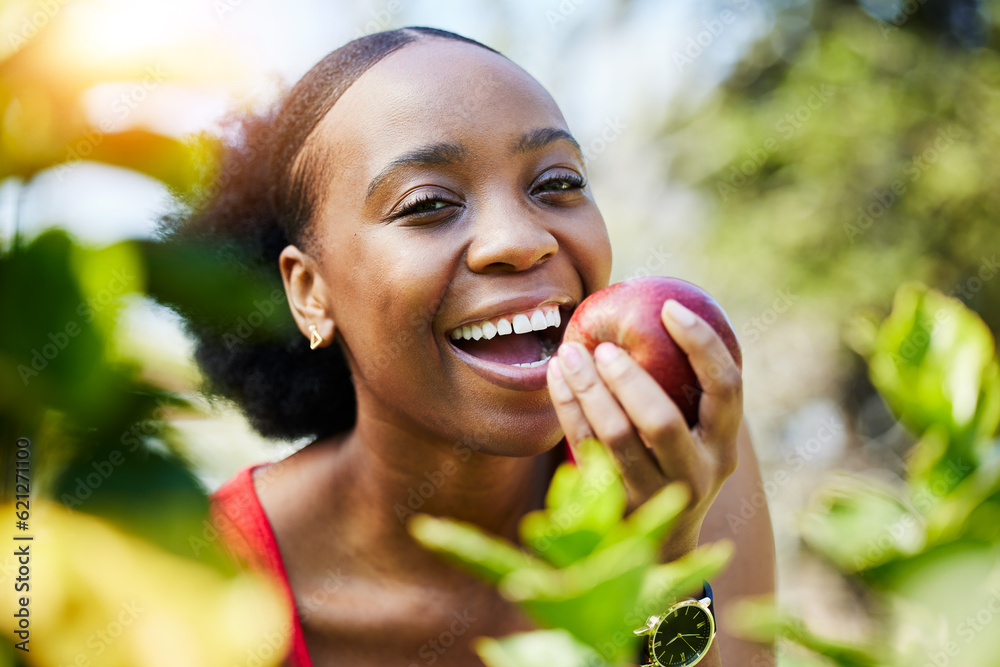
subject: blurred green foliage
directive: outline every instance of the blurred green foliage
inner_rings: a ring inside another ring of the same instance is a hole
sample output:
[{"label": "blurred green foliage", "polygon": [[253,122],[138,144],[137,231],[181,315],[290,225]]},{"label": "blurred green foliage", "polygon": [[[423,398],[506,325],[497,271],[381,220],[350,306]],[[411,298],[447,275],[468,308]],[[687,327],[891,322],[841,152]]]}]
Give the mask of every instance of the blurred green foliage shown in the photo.
[{"label": "blurred green foliage", "polygon": [[853,341],[868,360],[871,381],[918,441],[909,458],[911,465],[904,484],[894,485],[869,476],[846,475],[833,479],[816,493],[801,522],[801,534],[809,546],[866,589],[873,600],[871,646],[851,646],[818,637],[795,620],[755,606],[744,611],[744,624],[752,636],[774,639],[776,634],[820,653],[834,664],[846,666],[866,665],[959,664],[971,667],[994,665],[1000,652],[1000,634],[990,625],[1000,619],[1000,441],[996,438],[1000,415],[1000,376],[994,340],[982,320],[955,299],[913,283],[900,287],[890,316],[879,325],[863,318],[855,323]]},{"label": "blurred green foliage", "polygon": [[797,2],[761,2],[770,27],[705,102],[666,119],[660,132],[677,147],[671,173],[698,188],[710,204],[710,225],[698,251],[724,270],[713,273],[733,300],[755,303],[761,295],[789,289],[809,303],[799,315],[805,332],[838,323],[847,343],[862,354],[840,357],[853,370],[840,380],[841,403],[849,410],[865,404],[864,392],[877,392],[916,442],[906,458],[905,483],[895,483],[875,475],[838,474],[815,495],[799,526],[803,541],[844,575],[870,611],[870,644],[855,645],[815,634],[800,622],[765,606],[748,606],[744,619],[754,636],[787,639],[813,653],[786,652],[787,665],[994,665],[1000,648],[993,624],[1000,605],[996,563],[1000,552],[1000,460],[995,439],[1000,412],[1000,389],[993,332],[1000,330],[1000,234],[1000,163],[1000,3],[932,0],[918,2],[825,0]]},{"label": "blurred green foliage", "polygon": [[[205,489],[181,454],[185,447],[167,419],[194,408],[176,389],[187,383],[147,372],[149,360],[124,353],[122,316],[129,303],[149,296],[188,312],[209,313],[230,323],[252,311],[252,299],[266,299],[272,288],[243,276],[210,252],[193,246],[171,254],[151,242],[125,241],[100,249],[84,247],[56,226],[29,239],[20,234],[15,218],[15,235],[0,246],[0,454],[3,470],[1,506],[12,516],[16,482],[30,480],[29,530],[45,548],[33,551],[32,619],[31,651],[10,650],[15,625],[5,623],[0,661],[51,667],[61,664],[143,665],[162,664],[210,665],[232,663],[257,650],[265,633],[277,637],[259,664],[276,664],[289,637],[277,633],[285,617],[279,593],[259,576],[240,573],[214,537],[206,549],[204,536],[217,534],[208,521],[209,500]],[[86,117],[82,93],[98,83],[148,77],[146,64],[123,58],[102,69],[78,68],[66,41],[69,19],[61,1],[44,5],[10,0],[0,3],[0,26],[12,27],[0,50],[0,179],[26,189],[41,171],[85,159],[124,167],[156,179],[182,197],[195,196],[201,179],[215,162],[210,141],[180,140],[143,129],[111,129]],[[30,462],[19,481],[13,473],[18,438],[29,439]],[[110,618],[122,638],[101,645]],[[11,619],[16,601],[4,592],[2,609]]]},{"label": "blurred green foliage", "polygon": [[0,180],[15,177],[27,182],[44,170],[86,160],[132,169],[158,179],[177,193],[186,193],[196,186],[210,156],[210,147],[195,139],[183,140],[142,128],[122,128],[89,119],[83,95],[88,89],[105,82],[146,82],[143,95],[163,82],[197,78],[193,65],[185,69],[172,62],[163,67],[164,56],[153,63],[144,58],[120,57],[96,64],[76,34],[85,27],[74,24],[73,9],[84,13],[90,8],[86,2],[74,2],[70,11],[65,11],[65,0],[42,3],[20,0],[0,1],[0,26],[6,28],[0,49]]},{"label": "blurred green foliage", "polygon": [[1000,149],[1000,57],[995,24],[980,26],[978,47],[966,48],[951,34],[962,31],[947,21],[956,5],[970,5],[962,20],[982,22],[997,10],[967,2],[864,2],[885,9],[888,19],[880,21],[851,2],[824,0],[815,2],[769,2],[773,29],[758,41],[706,103],[669,117],[661,131],[677,148],[672,174],[702,190],[710,204],[711,227],[700,241],[700,253],[724,269],[713,274],[735,301],[758,302],[760,295],[789,289],[809,300],[810,309],[828,321],[843,322],[860,306],[885,307],[899,284],[914,279],[956,296],[980,313],[992,330],[1000,326],[1000,293],[997,222],[1000,217],[1000,163],[994,158]]},{"label": "blurred green foliage", "polygon": [[546,508],[526,515],[518,525],[522,548],[486,534],[474,526],[448,519],[416,514],[407,527],[421,543],[497,586],[502,595],[518,605],[545,629],[498,639],[479,638],[475,649],[490,667],[573,667],[627,664],[638,653],[639,639],[632,631],[643,626],[649,615],[663,612],[681,595],[699,591],[702,581],[717,576],[733,554],[729,542],[704,545],[678,561],[659,565],[659,548],[688,499],[686,488],[678,484],[667,486],[625,518],[626,491],[608,449],[595,440],[584,440],[575,448],[578,464],[566,462],[558,468],[547,493]]}]

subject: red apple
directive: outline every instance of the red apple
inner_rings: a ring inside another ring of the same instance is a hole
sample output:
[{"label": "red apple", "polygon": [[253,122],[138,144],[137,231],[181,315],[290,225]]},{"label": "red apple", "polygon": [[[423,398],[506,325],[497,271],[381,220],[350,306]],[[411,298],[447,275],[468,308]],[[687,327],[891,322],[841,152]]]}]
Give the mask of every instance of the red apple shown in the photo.
[{"label": "red apple", "polygon": [[667,332],[661,318],[662,305],[670,298],[677,301],[705,320],[720,336],[737,366],[742,369],[741,350],[728,318],[718,303],[706,292],[693,284],[676,278],[651,276],[630,279],[609,286],[589,296],[576,309],[567,325],[563,341],[581,343],[592,353],[601,342],[610,341],[622,348],[656,380],[680,409],[690,427],[698,423],[698,413],[702,388],[686,355]]}]

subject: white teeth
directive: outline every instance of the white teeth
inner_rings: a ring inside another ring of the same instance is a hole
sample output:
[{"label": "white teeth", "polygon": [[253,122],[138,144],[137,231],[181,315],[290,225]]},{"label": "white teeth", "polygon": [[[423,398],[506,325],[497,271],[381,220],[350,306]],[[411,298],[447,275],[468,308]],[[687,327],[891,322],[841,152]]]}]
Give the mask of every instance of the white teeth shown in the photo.
[{"label": "white teeth", "polygon": [[450,334],[452,339],[480,340],[482,338],[489,340],[498,335],[505,336],[513,333],[522,334],[561,326],[561,315],[557,305],[547,305],[528,313],[520,313],[499,318],[495,322],[488,320],[476,324],[466,325],[453,330]]},{"label": "white teeth", "polygon": [[524,363],[513,364],[514,366],[526,368],[531,368],[540,366],[546,363],[551,359],[551,355],[547,355],[542,359],[536,362]]},{"label": "white teeth", "polygon": [[523,314],[516,314],[513,319],[513,328],[515,333],[520,334],[526,333],[532,331],[532,327],[531,322],[527,316]]},{"label": "white teeth", "polygon": [[537,331],[543,330],[547,328],[548,324],[544,315],[541,310],[536,310],[531,316],[530,321],[532,330]]}]

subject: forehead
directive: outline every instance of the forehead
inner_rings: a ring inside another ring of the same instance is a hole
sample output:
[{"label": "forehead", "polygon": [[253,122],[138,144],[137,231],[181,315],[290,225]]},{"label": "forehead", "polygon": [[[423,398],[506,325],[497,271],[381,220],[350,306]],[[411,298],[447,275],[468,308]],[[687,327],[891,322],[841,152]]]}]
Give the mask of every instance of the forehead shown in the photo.
[{"label": "forehead", "polygon": [[502,56],[472,44],[429,37],[409,44],[379,61],[349,87],[318,126],[313,137],[340,167],[352,166],[370,174],[403,151],[434,142],[458,142],[473,150],[507,144],[509,139],[520,135],[526,130],[542,127],[566,128],[566,124],[555,102],[544,88],[521,68]]}]

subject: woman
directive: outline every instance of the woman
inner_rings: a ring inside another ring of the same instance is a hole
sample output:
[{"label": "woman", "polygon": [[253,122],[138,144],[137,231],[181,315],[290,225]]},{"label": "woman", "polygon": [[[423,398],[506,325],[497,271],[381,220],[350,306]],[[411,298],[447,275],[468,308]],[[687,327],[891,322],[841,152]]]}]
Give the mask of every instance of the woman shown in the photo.
[{"label": "woman", "polygon": [[[197,359],[218,390],[236,399],[261,434],[313,438],[313,443],[278,464],[245,469],[216,495],[216,511],[234,548],[280,577],[296,604],[290,662],[299,665],[480,665],[468,644],[474,637],[529,630],[533,624],[489,587],[416,545],[403,525],[413,510],[463,519],[517,542],[516,526],[523,514],[542,507],[550,476],[571,445],[592,434],[614,450],[634,509],[671,480],[684,480],[692,489],[692,500],[664,550],[665,560],[682,556],[701,540],[736,538],[736,562],[714,584],[722,634],[703,663],[771,665],[769,651],[728,637],[724,613],[731,597],[774,590],[774,552],[767,512],[760,511],[734,537],[724,518],[759,488],[760,476],[743,420],[741,378],[718,337],[704,322],[675,303],[664,310],[664,324],[688,354],[705,387],[699,427],[692,433],[667,395],[626,355],[607,343],[593,357],[580,346],[564,345],[550,358],[566,320],[580,300],[609,283],[611,253],[605,225],[588,185],[582,154],[553,99],[529,74],[495,51],[458,35],[428,28],[408,28],[359,38],[325,57],[291,90],[275,114],[248,120],[222,165],[218,189],[199,210],[174,220],[168,236],[203,239],[248,255],[251,269],[279,272],[298,331],[293,340],[228,343],[218,332],[190,323],[198,338]],[[545,329],[521,334],[522,314],[537,324]],[[480,339],[457,338],[455,332],[476,325]]]}]

